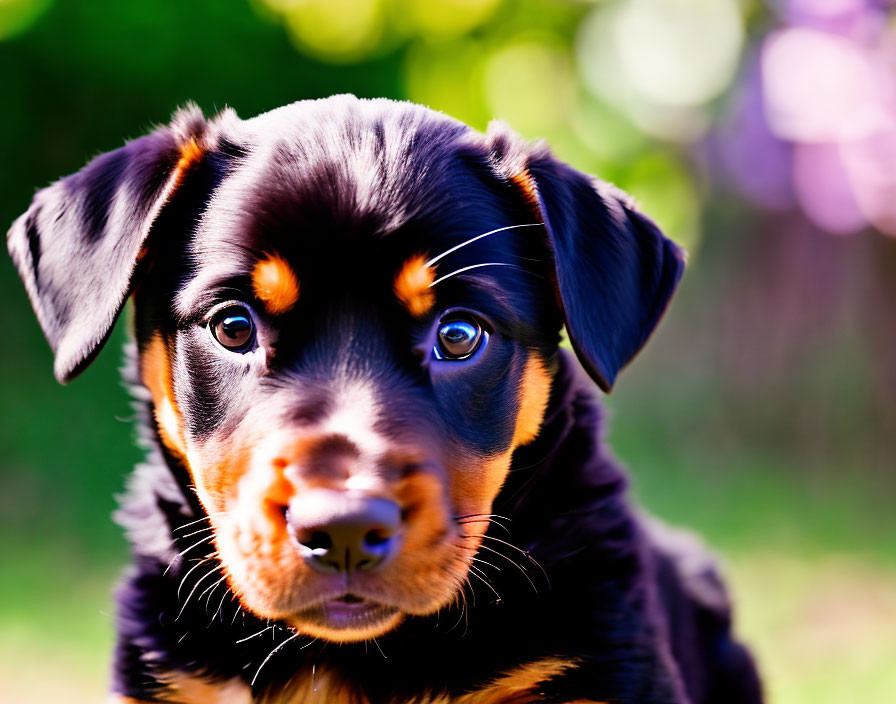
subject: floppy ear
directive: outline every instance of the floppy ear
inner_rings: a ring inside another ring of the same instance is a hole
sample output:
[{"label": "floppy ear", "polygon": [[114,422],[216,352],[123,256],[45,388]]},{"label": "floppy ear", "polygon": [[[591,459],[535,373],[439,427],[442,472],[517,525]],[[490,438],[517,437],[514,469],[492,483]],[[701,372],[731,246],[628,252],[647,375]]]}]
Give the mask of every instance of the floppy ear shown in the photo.
[{"label": "floppy ear", "polygon": [[545,226],[554,259],[557,292],[563,308],[568,335],[581,362],[592,377],[605,392],[611,389],[618,373],[640,350],[662,316],[683,273],[685,261],[683,252],[661,232],[649,218],[637,211],[630,197],[608,184],[597,181],[556,160],[545,150],[528,161],[528,196],[535,200]]},{"label": "floppy ear", "polygon": [[152,226],[185,174],[202,156],[201,141],[205,122],[197,107],[178,112],[170,127],[161,128],[114,151],[96,157],[80,171],[37,192],[28,211],[14,222],[7,235],[9,252],[21,276],[41,326],[55,354],[54,374],[64,384],[90,363],[105,342],[129,293]]},{"label": "floppy ear", "polygon": [[662,233],[651,220],[636,210],[631,198],[611,185],[596,180],[555,159],[545,145],[530,146],[498,121],[488,126],[487,141],[493,165],[500,174],[515,184],[544,224],[553,258],[555,293],[564,314],[569,340],[586,370],[604,391],[610,391],[619,371],[637,354],[659,321],[684,271],[684,253]]}]

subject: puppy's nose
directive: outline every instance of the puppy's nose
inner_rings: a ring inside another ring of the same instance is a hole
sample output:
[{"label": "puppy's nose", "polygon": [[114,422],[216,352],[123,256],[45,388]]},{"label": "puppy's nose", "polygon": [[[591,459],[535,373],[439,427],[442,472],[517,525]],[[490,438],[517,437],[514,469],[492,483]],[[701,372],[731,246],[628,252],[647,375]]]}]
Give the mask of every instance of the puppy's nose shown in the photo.
[{"label": "puppy's nose", "polygon": [[335,573],[374,569],[383,564],[397,552],[399,530],[401,526],[401,512],[399,506],[388,499],[341,491],[318,489],[299,493],[291,502],[287,511],[287,522],[289,531],[305,560],[313,568],[323,572]]}]

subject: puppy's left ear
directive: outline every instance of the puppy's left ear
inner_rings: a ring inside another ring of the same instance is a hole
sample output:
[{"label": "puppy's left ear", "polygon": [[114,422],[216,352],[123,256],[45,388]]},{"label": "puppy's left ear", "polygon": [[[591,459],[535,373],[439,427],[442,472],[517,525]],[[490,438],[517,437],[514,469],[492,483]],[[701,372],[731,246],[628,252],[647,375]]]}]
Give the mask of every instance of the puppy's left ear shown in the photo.
[{"label": "puppy's left ear", "polygon": [[618,373],[639,351],[659,321],[683,273],[685,262],[684,253],[661,232],[651,220],[636,209],[630,197],[614,187],[583,174],[554,158],[546,146],[529,146],[499,123],[489,128],[490,148],[499,171],[519,188],[544,224],[553,258],[557,299],[563,310],[568,335],[579,359],[590,375],[605,392],[611,389]]},{"label": "puppy's left ear", "polygon": [[28,211],[16,220],[8,233],[8,249],[22,279],[45,336],[55,352],[54,374],[64,384],[86,367],[103,346],[130,291],[151,230],[162,209],[189,170],[202,158],[201,139],[206,124],[198,108],[188,108],[177,113],[171,125],[132,141],[117,150],[96,157],[80,171],[37,192]]}]

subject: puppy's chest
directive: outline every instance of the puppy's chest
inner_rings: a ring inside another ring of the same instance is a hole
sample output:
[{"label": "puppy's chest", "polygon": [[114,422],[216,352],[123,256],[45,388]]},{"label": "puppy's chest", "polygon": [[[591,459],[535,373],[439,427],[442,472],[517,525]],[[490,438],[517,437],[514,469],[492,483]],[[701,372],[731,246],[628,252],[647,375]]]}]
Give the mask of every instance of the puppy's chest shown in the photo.
[{"label": "puppy's chest", "polygon": [[[299,673],[281,689],[257,699],[252,697],[249,687],[239,680],[211,683],[186,675],[175,675],[169,681],[170,700],[184,704],[371,704],[370,699],[363,692],[363,683],[349,681],[332,671],[321,668],[312,673]],[[459,695],[424,692],[412,695],[396,695],[389,704],[527,704],[541,701],[538,691],[540,683],[562,673],[575,664],[571,661],[549,658],[528,663],[498,675],[486,684]],[[400,683],[396,683],[396,689],[400,689]]]}]

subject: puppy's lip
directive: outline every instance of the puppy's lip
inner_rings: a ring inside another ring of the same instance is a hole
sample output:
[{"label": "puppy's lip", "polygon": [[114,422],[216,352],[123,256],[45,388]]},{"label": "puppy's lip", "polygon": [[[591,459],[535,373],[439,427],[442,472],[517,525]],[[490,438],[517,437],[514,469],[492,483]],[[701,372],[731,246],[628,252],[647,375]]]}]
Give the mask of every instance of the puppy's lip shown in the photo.
[{"label": "puppy's lip", "polygon": [[378,624],[392,617],[400,610],[395,607],[370,600],[348,592],[335,598],[331,598],[312,607],[303,610],[296,615],[295,619],[336,630],[346,630],[365,629]]}]

